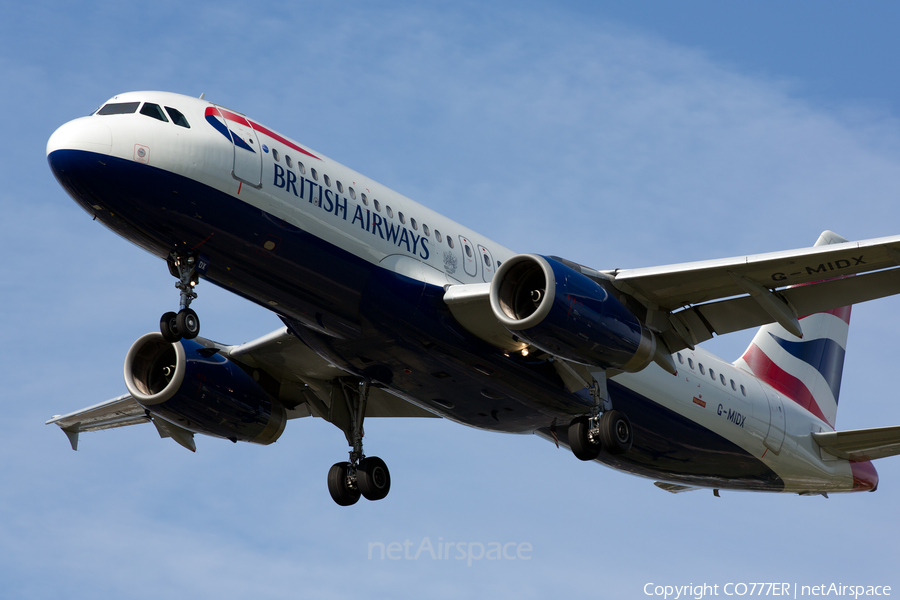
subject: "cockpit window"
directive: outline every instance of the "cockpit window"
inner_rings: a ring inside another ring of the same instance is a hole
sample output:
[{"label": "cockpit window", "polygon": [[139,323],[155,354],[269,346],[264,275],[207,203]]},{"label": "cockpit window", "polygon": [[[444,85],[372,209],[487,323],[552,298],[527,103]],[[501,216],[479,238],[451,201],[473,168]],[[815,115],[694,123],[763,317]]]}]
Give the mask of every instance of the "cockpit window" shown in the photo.
[{"label": "cockpit window", "polygon": [[103,106],[96,114],[101,115],[130,114],[134,113],[137,109],[140,103],[141,102],[129,102],[125,103],[109,103]]},{"label": "cockpit window", "polygon": [[167,106],[165,109],[174,124],[186,128],[191,128],[187,120],[181,112],[173,108]]},{"label": "cockpit window", "polygon": [[145,103],[142,107],[140,111],[141,114],[157,119],[164,122],[168,122],[167,118],[159,105],[151,103]]}]

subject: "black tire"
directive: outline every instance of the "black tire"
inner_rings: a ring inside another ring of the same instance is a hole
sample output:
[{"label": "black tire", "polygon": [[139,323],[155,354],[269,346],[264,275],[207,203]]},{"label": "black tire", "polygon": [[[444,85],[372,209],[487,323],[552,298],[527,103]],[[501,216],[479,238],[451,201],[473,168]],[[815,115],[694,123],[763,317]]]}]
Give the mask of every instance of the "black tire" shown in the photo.
[{"label": "black tire", "polygon": [[359,489],[352,489],[347,484],[347,471],[350,465],[348,462],[341,462],[333,465],[328,472],[328,489],[331,496],[336,503],[341,506],[347,506],[355,504],[360,499],[360,493]]},{"label": "black tire", "polygon": [[177,315],[173,312],[166,312],[160,319],[160,331],[163,337],[167,342],[172,343],[180,341],[182,336],[178,333],[177,320]]},{"label": "black tire", "polygon": [[191,309],[187,308],[179,311],[176,318],[177,330],[184,339],[193,339],[199,334],[200,326],[199,316]]},{"label": "black tire", "polygon": [[590,439],[589,434],[590,428],[588,418],[584,416],[574,418],[568,429],[568,439],[570,447],[574,455],[579,459],[583,461],[588,461],[596,459],[599,456],[602,446],[599,440],[594,440]]},{"label": "black tire", "polygon": [[387,496],[390,490],[391,481],[389,471],[384,461],[377,457],[369,457],[360,461],[357,471],[357,484],[362,495],[367,499],[372,501],[382,499]]},{"label": "black tire", "polygon": [[617,410],[613,409],[606,412],[601,416],[600,423],[600,433],[601,443],[608,453],[615,455],[621,454],[626,452],[631,448],[633,440],[633,431],[629,420],[625,414]]}]

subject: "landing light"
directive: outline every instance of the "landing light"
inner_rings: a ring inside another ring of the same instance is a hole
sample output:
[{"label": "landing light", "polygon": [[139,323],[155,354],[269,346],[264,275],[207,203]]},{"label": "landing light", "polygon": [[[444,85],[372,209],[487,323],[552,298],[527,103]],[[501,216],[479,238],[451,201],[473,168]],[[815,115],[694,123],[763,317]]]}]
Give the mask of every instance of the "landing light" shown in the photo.
[{"label": "landing light", "polygon": [[523,350],[522,348],[521,355],[524,357],[528,356],[529,352],[529,350],[528,348],[524,348]]}]

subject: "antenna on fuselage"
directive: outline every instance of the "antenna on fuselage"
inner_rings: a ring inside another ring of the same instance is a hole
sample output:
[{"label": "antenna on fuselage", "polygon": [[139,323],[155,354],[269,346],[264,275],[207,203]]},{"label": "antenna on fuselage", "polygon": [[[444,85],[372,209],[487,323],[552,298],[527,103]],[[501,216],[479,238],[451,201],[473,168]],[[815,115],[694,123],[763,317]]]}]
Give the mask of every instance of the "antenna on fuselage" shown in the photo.
[{"label": "antenna on fuselage", "polygon": [[204,100],[205,98],[205,91],[203,94],[202,92],[200,96],[199,99]]}]

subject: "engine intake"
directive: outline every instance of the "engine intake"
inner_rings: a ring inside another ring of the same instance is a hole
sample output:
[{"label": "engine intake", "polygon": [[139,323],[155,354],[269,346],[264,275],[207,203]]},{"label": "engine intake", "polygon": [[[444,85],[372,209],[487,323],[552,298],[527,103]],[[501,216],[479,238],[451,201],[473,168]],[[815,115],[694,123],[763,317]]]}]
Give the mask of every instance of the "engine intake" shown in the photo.
[{"label": "engine intake", "polygon": [[133,398],[153,415],[193,432],[229,439],[268,445],[277,440],[283,432],[287,418],[285,407],[271,398],[253,378],[225,357],[191,340],[184,339],[175,343],[167,343],[159,332],[145,334],[133,344],[126,357],[124,368],[125,384]]},{"label": "engine intake", "polygon": [[574,362],[605,369],[610,368],[633,372],[641,370],[654,360],[657,350],[657,338],[616,298],[595,281],[555,260],[534,254],[522,254],[505,261],[496,272],[491,284],[490,301],[494,315],[503,326],[526,342],[557,357]]}]

